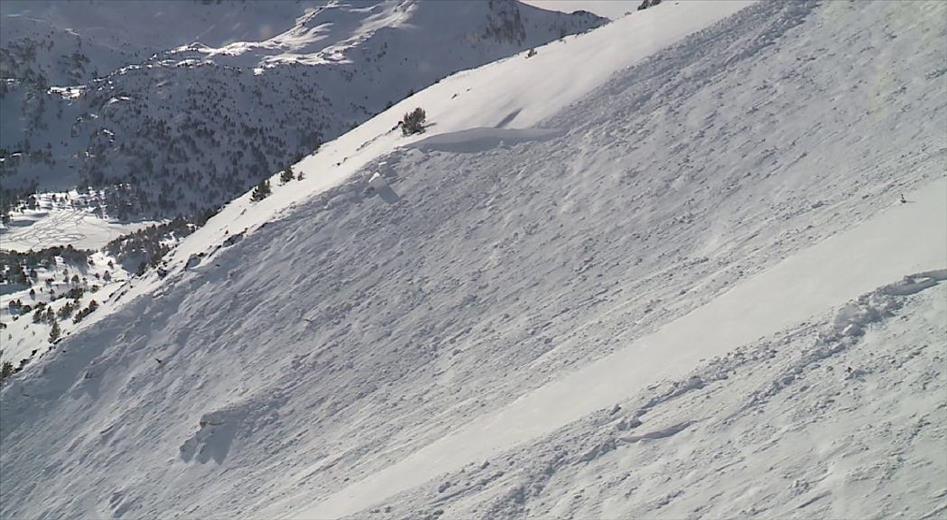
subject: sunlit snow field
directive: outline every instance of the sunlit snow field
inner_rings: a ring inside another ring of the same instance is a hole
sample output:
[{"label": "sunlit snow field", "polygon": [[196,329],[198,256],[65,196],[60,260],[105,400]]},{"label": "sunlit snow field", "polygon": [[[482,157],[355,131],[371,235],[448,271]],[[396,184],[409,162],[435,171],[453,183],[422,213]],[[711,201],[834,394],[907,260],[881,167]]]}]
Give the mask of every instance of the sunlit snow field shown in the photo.
[{"label": "sunlit snow field", "polygon": [[[325,145],[293,166],[305,178],[284,183],[272,178],[273,194],[260,201],[238,197],[168,254],[164,272],[131,279],[75,332],[3,387],[0,401],[3,478],[0,517],[252,518],[939,518],[947,509],[947,406],[947,176],[947,101],[943,84],[947,4],[885,2],[666,2],[601,28],[446,78]],[[427,111],[426,133],[403,137],[397,121],[417,106]]]}]

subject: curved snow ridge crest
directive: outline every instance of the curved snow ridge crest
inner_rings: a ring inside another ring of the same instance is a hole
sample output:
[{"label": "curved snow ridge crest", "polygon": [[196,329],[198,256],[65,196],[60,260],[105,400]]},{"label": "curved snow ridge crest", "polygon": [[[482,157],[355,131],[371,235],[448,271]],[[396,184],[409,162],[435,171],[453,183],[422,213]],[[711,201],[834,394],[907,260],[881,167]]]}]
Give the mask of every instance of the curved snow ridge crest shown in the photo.
[{"label": "curved snow ridge crest", "polygon": [[947,280],[947,269],[939,269],[912,274],[895,283],[885,285],[872,292],[865,294],[841,307],[836,314],[832,329],[827,339],[836,339],[847,336],[856,337],[863,335],[867,326],[873,323],[879,322],[893,313],[901,304],[896,297],[903,297],[913,295],[935,286],[940,282]]},{"label": "curved snow ridge crest", "polygon": [[459,131],[440,134],[410,144],[405,148],[415,148],[425,151],[438,151],[456,153],[476,153],[495,148],[527,142],[538,142],[548,140],[565,135],[565,130],[556,128],[537,128],[515,129],[493,128],[478,127]]},{"label": "curved snow ridge crest", "polygon": [[895,296],[904,296],[914,294],[931,287],[942,281],[947,281],[947,268],[917,273],[907,276],[898,282],[884,286],[879,291],[885,294]]}]

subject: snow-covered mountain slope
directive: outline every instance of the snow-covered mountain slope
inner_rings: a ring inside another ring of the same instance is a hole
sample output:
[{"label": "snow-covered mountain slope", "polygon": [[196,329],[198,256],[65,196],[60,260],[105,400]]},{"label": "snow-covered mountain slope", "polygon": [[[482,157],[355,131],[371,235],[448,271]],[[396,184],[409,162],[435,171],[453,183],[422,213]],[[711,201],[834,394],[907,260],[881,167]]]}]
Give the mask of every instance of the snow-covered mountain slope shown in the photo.
[{"label": "snow-covered mountain slope", "polygon": [[666,380],[513,451],[486,458],[387,501],[396,517],[423,517],[442,510],[445,518],[848,518],[939,518],[947,508],[945,441],[947,437],[947,410],[942,399],[947,389],[944,361],[947,357],[947,271],[940,272],[939,283],[882,287],[828,314],[820,314],[700,365],[684,377]]},{"label": "snow-covered mountain slope", "polygon": [[[932,460],[943,433],[943,410],[930,397],[943,386],[943,372],[933,371],[943,313],[941,274],[929,273],[842,310],[848,301],[906,275],[947,267],[944,170],[947,110],[941,93],[945,5],[933,1],[902,10],[896,3],[665,3],[601,29],[445,79],[325,146],[293,167],[304,179],[272,184],[273,194],[257,203],[247,194],[230,204],[170,254],[165,279],[153,274],[135,280],[52,350],[0,389],[1,517],[305,517],[353,514],[360,517],[557,517],[679,513],[727,499],[707,514],[759,516],[844,511],[859,493],[872,491],[881,511],[936,512],[945,497],[936,488],[914,487],[910,479],[944,480],[944,469]],[[611,366],[601,384],[575,386],[561,408],[537,398],[603,366]],[[395,122],[416,105],[428,111],[427,134],[404,138]],[[750,487],[776,472],[782,456],[799,498],[773,484]],[[710,329],[714,309],[729,313],[752,311],[745,323]],[[890,410],[916,421],[913,429],[869,425]],[[808,368],[819,355],[839,375],[834,380]],[[802,402],[812,404],[811,422],[789,422]],[[902,346],[917,341],[930,345],[906,363]],[[537,429],[524,428],[523,404],[533,402]],[[717,462],[745,470],[731,486]],[[608,485],[584,484],[598,469]],[[797,447],[807,439],[823,440],[810,452]],[[875,454],[890,455],[888,466],[872,466]],[[915,403],[916,410],[894,411],[895,403]],[[422,473],[402,471],[426,460]],[[860,455],[862,437],[874,443]]]},{"label": "snow-covered mountain slope", "polygon": [[[124,19],[114,12],[102,17],[106,41],[121,40],[125,32],[111,29],[122,19],[128,32],[139,25],[147,26],[132,41],[152,41],[151,34],[181,18],[187,22],[154,39],[156,45],[180,42],[115,69],[99,69],[99,74],[80,85],[49,85],[66,73],[46,62],[63,62],[69,71],[84,67],[113,65],[127,57],[74,54],[44,54],[72,44],[34,27],[37,20],[23,14],[0,17],[14,40],[4,43],[4,84],[0,93],[0,108],[7,115],[0,126],[0,148],[4,149],[0,170],[7,192],[129,185],[112,209],[117,217],[190,215],[219,206],[333,138],[354,127],[399,100],[453,72],[477,66],[603,24],[606,20],[587,13],[567,14],[542,10],[510,0],[439,2],[388,0],[376,2],[279,2],[276,9],[256,21],[262,28],[250,30],[250,21],[269,4],[238,2],[208,5],[191,2],[122,4],[117,11],[138,10]],[[93,17],[74,4],[25,4],[61,28],[74,19],[80,28],[63,32],[72,39],[83,30],[98,35]],[[111,11],[113,2],[92,3],[93,11]],[[247,32],[268,37],[233,41]]]},{"label": "snow-covered mountain slope", "polygon": [[[21,370],[51,349],[60,338],[71,333],[83,325],[82,321],[96,311],[101,302],[106,302],[123,288],[131,273],[112,257],[103,253],[77,249],[67,250],[47,249],[40,253],[34,252],[32,259],[26,258],[29,286],[19,283],[2,285],[14,291],[0,293],[0,361],[10,364],[14,369]],[[9,257],[16,253],[1,251],[0,258],[5,263],[13,263]],[[12,273],[2,273],[11,278]]]},{"label": "snow-covered mountain slope", "polygon": [[[390,174],[385,156],[415,143],[419,148],[442,147],[466,140],[474,150],[489,143],[526,142],[563,134],[559,129],[529,129],[608,82],[613,74],[640,62],[655,52],[747,6],[753,2],[726,0],[719,2],[689,5],[686,9],[669,9],[608,26],[563,44],[556,43],[543,47],[536,56],[502,60],[476,70],[459,73],[402,102],[310,155],[292,167],[303,177],[284,186],[277,175],[270,179],[275,193],[261,201],[254,201],[251,192],[233,201],[166,257],[162,263],[171,273],[180,273],[239,240],[249,231],[263,226],[310,199],[355,177],[355,186],[362,186],[372,173],[381,170]],[[428,123],[426,133],[406,138],[397,127],[404,113],[422,104],[436,117],[436,122]],[[123,292],[131,299],[157,291],[166,285],[165,280],[152,273]],[[539,86],[532,80],[542,76],[547,80]],[[660,38],[650,32],[660,30]]]},{"label": "snow-covered mountain slope", "polygon": [[159,4],[146,0],[127,0],[120,2],[101,0],[6,0],[0,6],[0,19],[3,29],[0,39],[0,77],[42,82],[49,85],[68,85],[83,84],[123,66],[141,62],[154,53],[197,42],[216,47],[236,42],[263,41],[291,29],[300,17],[327,4],[325,0],[296,0],[273,3],[234,1],[167,0]]},{"label": "snow-covered mountain slope", "polygon": [[[298,518],[332,518],[361,511],[398,492],[421,486],[448,470],[459,470],[501,453],[503,449],[533,439],[601,409],[613,409],[617,400],[649,390],[649,385],[662,380],[677,381],[677,385],[686,385],[686,374],[693,367],[727,354],[737,345],[746,345],[770,333],[797,325],[847,297],[908,272],[912,274],[902,283],[889,284],[843,307],[826,336],[829,347],[847,336],[861,336],[866,326],[885,317],[897,303],[886,297],[914,294],[947,280],[947,268],[912,272],[944,265],[947,248],[947,234],[929,236],[944,225],[930,223],[947,213],[947,182],[941,180],[910,199],[916,206],[887,212],[802,252],[741,283],[702,306],[602,358],[522,396],[503,408],[489,412],[403,459],[343,489],[315,507],[296,512]],[[932,337],[928,329],[926,337],[936,342],[940,331]],[[873,258],[873,263],[857,261],[861,257]],[[776,303],[762,306],[776,294]]]},{"label": "snow-covered mountain slope", "polygon": [[[0,249],[24,251],[65,244],[80,248],[98,248],[118,235],[152,223],[139,218],[183,213],[200,220],[199,210],[219,205],[316,147],[323,138],[335,136],[408,93],[458,69],[474,66],[604,22],[586,13],[567,16],[499,0],[495,2],[420,3],[416,2],[281,2],[272,12],[262,13],[263,3],[227,2],[210,6],[193,2],[150,4],[95,2],[74,3],[4,2],[4,57],[11,58],[0,70],[16,79],[0,95],[3,113],[24,115],[0,119],[1,211],[5,213],[17,195],[43,189],[69,190],[76,182],[107,187],[89,207],[32,208],[24,201],[0,227]],[[130,65],[91,85],[45,88],[58,69],[41,66],[66,56],[55,33],[31,32],[39,22],[55,25],[69,37],[65,41],[91,54],[78,61],[102,66],[112,62],[89,43],[104,41],[112,46],[127,37],[130,43],[117,49],[130,52],[137,45],[176,45],[198,38],[221,49],[194,44],[159,53],[142,66]],[[46,350],[46,324],[21,323],[7,331],[5,358],[18,365],[28,353]],[[259,42],[223,40],[224,28],[232,27],[232,36],[251,38],[274,31],[273,17],[294,17],[297,8],[301,13],[286,32]],[[0,264],[1,305],[14,301],[36,302],[27,286],[11,287],[3,281],[6,266]],[[107,258],[135,272],[147,258]],[[157,35],[154,31],[177,19],[186,20]],[[25,133],[28,151],[19,151],[15,144]],[[125,33],[141,23],[148,26],[131,38]],[[48,192],[33,197],[43,201],[62,195]],[[17,312],[0,316],[9,323]],[[254,23],[268,28],[249,30]],[[64,334],[72,332],[64,321]]]}]

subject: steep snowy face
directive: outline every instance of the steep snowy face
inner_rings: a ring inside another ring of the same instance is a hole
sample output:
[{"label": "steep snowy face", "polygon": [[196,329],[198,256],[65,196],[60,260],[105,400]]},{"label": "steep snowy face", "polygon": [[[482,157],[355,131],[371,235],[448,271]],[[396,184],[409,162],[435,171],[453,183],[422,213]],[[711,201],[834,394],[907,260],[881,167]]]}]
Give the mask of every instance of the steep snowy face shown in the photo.
[{"label": "steep snowy face", "polygon": [[[891,2],[824,3],[698,4],[690,10],[667,2],[642,14],[654,32],[638,38],[636,18],[508,60],[447,78],[327,145],[295,166],[306,178],[272,186],[273,194],[259,202],[238,198],[173,253],[166,278],[142,277],[105,313],[5,385],[0,396],[4,517],[326,517],[346,515],[413,518],[448,507],[459,517],[598,516],[693,511],[699,501],[659,476],[679,474],[705,491],[722,487],[727,473],[706,470],[732,435],[759,451],[730,447],[720,455],[749,473],[719,514],[773,516],[754,509],[756,484],[770,476],[770,440],[793,437],[765,427],[738,394],[768,387],[741,372],[734,388],[726,384],[739,359],[702,363],[700,329],[654,353],[642,338],[675,336],[674,325],[701,311],[710,322],[726,294],[751,294],[740,306],[781,313],[782,290],[805,285],[782,269],[807,259],[819,280],[850,279],[852,273],[913,274],[943,264],[944,157],[947,102],[940,96],[945,4],[931,1],[906,10]],[[804,462],[793,465],[798,492],[765,494],[777,514],[837,503],[829,496],[865,474],[879,475],[876,496],[890,496],[891,511],[941,498],[925,487],[899,496],[867,459],[847,459],[853,474],[807,472]],[[534,396],[614,354],[624,355],[596,385],[596,399],[620,404],[613,421]],[[788,385],[792,376],[819,386],[812,409],[829,418],[841,388],[791,373],[847,339],[828,335],[808,360],[783,359],[773,368],[770,344],[750,339],[748,367]],[[807,348],[820,331],[873,312],[896,312],[896,304],[869,297],[833,318],[832,309],[870,289],[835,285],[812,322],[788,326]],[[616,482],[601,496],[572,489],[584,463],[594,463]],[[393,123],[415,104],[427,110],[427,135],[405,138]],[[808,461],[858,447],[845,440],[809,453],[783,447]],[[804,432],[855,438],[867,420]],[[521,430],[523,404],[538,403],[539,431]],[[920,396],[934,374],[915,374],[902,397]],[[850,263],[817,262],[835,240]],[[793,402],[761,394],[774,420]],[[886,449],[913,430],[871,434]],[[912,322],[923,339],[944,310]],[[662,467],[692,448],[700,465]],[[620,482],[644,462],[655,480]],[[707,327],[716,355],[728,349],[725,336]],[[738,327],[736,338],[755,332],[782,340],[779,331]],[[919,426],[927,459],[937,435]],[[911,242],[893,256],[859,254]],[[620,412],[652,408],[662,421],[638,429],[655,417]],[[940,421],[929,396],[920,412]],[[680,413],[659,406],[683,395]],[[708,384],[677,378],[691,368]],[[709,26],[716,18],[727,6],[738,14]],[[911,282],[935,291],[932,275]],[[607,435],[596,427],[620,425],[622,434]],[[701,365],[665,368],[671,358]],[[924,475],[943,477],[940,466],[927,465]],[[879,321],[856,320],[871,335]],[[420,460],[426,473],[403,472]],[[897,377],[885,377],[878,388],[894,387]],[[471,435],[479,425],[498,437]],[[562,466],[562,480],[542,486]],[[595,49],[615,61],[592,61]],[[863,417],[884,416],[883,405]],[[919,353],[934,362],[939,350]],[[675,373],[667,382],[647,377]],[[675,35],[656,46],[656,35]]]},{"label": "steep snowy face", "polygon": [[[263,3],[227,2],[211,5],[189,2],[122,4],[118,11],[137,9],[120,27],[114,13],[103,18],[101,29],[73,4],[15,3],[4,12],[4,41],[0,65],[5,81],[0,89],[0,109],[18,117],[6,117],[0,129],[0,144],[5,154],[20,153],[17,160],[2,163],[5,186],[10,195],[35,189],[66,189],[76,185],[108,187],[125,183],[130,189],[115,192],[112,211],[118,217],[191,215],[223,203],[410,94],[458,70],[475,67],[570,34],[586,31],[607,21],[584,12],[571,15],[540,10],[510,0],[451,2],[388,1],[378,2],[279,2],[271,13]],[[131,41],[150,44],[115,46],[134,23],[148,26]],[[68,90],[47,88],[61,81],[83,84]],[[155,27],[170,26],[169,35],[150,37]],[[110,3],[92,3],[91,11],[108,9]]]}]

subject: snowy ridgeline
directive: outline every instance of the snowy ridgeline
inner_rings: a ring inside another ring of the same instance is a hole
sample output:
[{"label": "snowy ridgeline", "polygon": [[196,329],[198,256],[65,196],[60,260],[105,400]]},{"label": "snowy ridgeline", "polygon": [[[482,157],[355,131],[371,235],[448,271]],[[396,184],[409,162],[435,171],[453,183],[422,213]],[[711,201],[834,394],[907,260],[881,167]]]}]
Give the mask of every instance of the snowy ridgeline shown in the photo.
[{"label": "snowy ridgeline", "polygon": [[524,50],[602,25],[606,20],[587,13],[568,14],[546,11],[509,0],[451,2],[385,1],[375,3],[308,1],[267,4],[263,2],[167,2],[158,9],[151,2],[61,2],[9,0],[0,9],[4,53],[0,54],[0,110],[9,116],[0,120],[0,171],[6,203],[36,191],[65,190],[79,185],[110,189],[121,183],[109,202],[109,212],[119,218],[171,218],[217,208],[262,180],[402,99],[452,73],[500,59]]},{"label": "snowy ridgeline", "polygon": [[[945,442],[943,396],[947,183],[944,178],[946,102],[941,95],[944,3],[916,3],[909,11],[894,3],[664,3],[596,31],[443,80],[337,139],[294,166],[303,178],[272,182],[271,195],[236,199],[168,254],[165,278],[151,272],[124,287],[122,301],[105,303],[90,322],[11,379],[0,392],[4,517],[181,517],[536,518],[666,516],[936,517],[945,510],[947,469],[937,452]],[[404,138],[396,121],[418,105],[427,111],[426,133]]]}]

